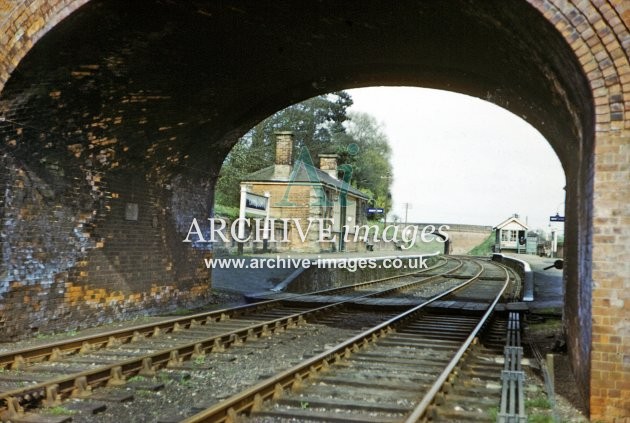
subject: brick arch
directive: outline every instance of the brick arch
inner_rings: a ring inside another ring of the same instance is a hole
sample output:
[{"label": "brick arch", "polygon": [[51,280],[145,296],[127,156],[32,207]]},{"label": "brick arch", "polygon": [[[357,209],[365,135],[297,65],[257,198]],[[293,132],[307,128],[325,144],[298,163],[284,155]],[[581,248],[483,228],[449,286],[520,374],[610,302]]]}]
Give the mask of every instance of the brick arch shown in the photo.
[{"label": "brick arch", "polygon": [[[538,129],[546,135],[562,159],[565,170],[571,167],[571,157],[585,157],[585,164],[567,174],[578,181],[569,191],[568,216],[575,225],[574,249],[568,263],[566,316],[570,349],[579,383],[589,397],[592,418],[609,419],[614,416],[628,416],[630,408],[630,334],[628,314],[624,309],[630,299],[623,281],[630,274],[628,237],[630,213],[624,200],[630,197],[630,189],[627,179],[630,136],[630,4],[622,0],[527,0],[561,35],[575,57],[588,84],[594,107],[591,116],[582,116],[569,104],[566,119],[575,121],[574,132],[555,133],[545,126],[543,111],[536,116]],[[266,100],[255,99],[249,109],[237,104],[228,106],[240,111],[231,110],[225,126],[208,124],[208,138],[213,140],[213,157],[219,162],[239,134],[259,118],[297,100],[336,88],[369,85],[369,81],[385,84],[431,85],[433,74],[415,80],[403,69],[388,78],[381,77],[388,72],[378,68],[381,63],[374,63],[374,75],[364,68],[359,80],[349,79],[342,68],[322,79],[293,81],[297,84],[278,89]],[[4,2],[0,14],[0,92],[32,47],[60,22],[88,0],[69,1],[39,0],[32,2]],[[482,95],[484,79],[472,80],[473,75],[452,74],[453,90],[465,92],[471,83],[479,90],[470,93],[495,102],[517,113],[529,111],[514,103],[518,96],[503,98],[496,90],[490,97]],[[550,65],[548,72],[558,94],[553,100],[566,101],[572,96],[565,81],[553,81],[555,74]],[[159,95],[136,94],[126,101],[155,101]],[[257,20],[234,7],[233,16],[244,15],[248,25],[255,25]],[[167,146],[157,145],[149,147],[150,157]],[[187,134],[188,139],[200,136],[206,126]],[[175,162],[186,159],[184,154],[165,157]],[[593,141],[574,144],[564,139],[578,138]],[[97,126],[116,124],[115,115],[110,122],[94,122]],[[593,126],[578,124],[593,118]],[[165,126],[152,133],[172,131]],[[90,132],[89,136],[99,139],[102,134]],[[305,48],[314,40],[303,40]],[[222,117],[222,111],[210,110]],[[166,256],[166,262],[178,260]],[[269,93],[251,91],[256,95]]]},{"label": "brick arch", "polygon": [[[630,5],[622,1],[599,1],[586,2],[526,0],[543,14],[547,20],[556,27],[576,54],[589,80],[596,102],[596,122],[599,126],[598,131],[626,129],[624,124],[615,124],[611,122],[624,122],[630,90],[628,83],[630,42],[628,38],[630,23]],[[15,1],[4,2],[0,11],[0,75],[0,92],[15,68],[36,42],[51,29],[89,0],[36,0],[30,3]]]},{"label": "brick arch", "polygon": [[[592,337],[590,353],[590,379],[589,404],[592,418],[605,420],[630,416],[629,384],[630,380],[630,350],[629,346],[630,324],[627,289],[609,272],[621,261],[628,261],[628,237],[612,235],[616,233],[626,233],[628,229],[619,229],[624,225],[617,216],[629,214],[618,201],[620,195],[630,196],[630,180],[627,175],[630,139],[630,3],[622,1],[598,1],[534,1],[530,2],[554,25],[574,51],[589,81],[595,104],[595,135],[593,235],[592,247],[578,253],[581,260],[588,260],[590,254],[593,262],[592,279],[591,311],[581,320],[592,322]],[[630,275],[630,269],[627,264],[624,269],[618,269],[617,275],[626,278]],[[609,243],[619,247],[609,249]]]},{"label": "brick arch", "polygon": [[25,1],[7,0],[0,3],[0,92],[13,71],[35,43],[51,29],[81,6],[90,0],[41,0]]}]

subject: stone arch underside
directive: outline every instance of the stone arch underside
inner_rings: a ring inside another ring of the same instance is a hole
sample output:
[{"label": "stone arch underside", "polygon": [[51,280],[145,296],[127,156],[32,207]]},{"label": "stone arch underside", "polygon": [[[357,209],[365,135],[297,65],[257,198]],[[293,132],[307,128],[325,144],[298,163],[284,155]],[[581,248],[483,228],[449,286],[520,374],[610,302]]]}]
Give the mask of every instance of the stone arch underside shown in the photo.
[{"label": "stone arch underside", "polygon": [[[205,250],[181,249],[181,236],[192,216],[207,216],[212,202],[212,186],[223,159],[237,138],[259,120],[286,106],[315,95],[339,89],[375,85],[425,86],[461,92],[494,102],[531,122],[548,140],[561,160],[567,179],[567,255],[565,315],[570,353],[578,382],[595,418],[622,414],[630,408],[630,324],[622,306],[629,300],[622,278],[628,274],[630,212],[622,199],[630,197],[628,182],[628,143],[630,98],[629,35],[630,6],[620,1],[573,2],[569,1],[399,1],[395,5],[374,1],[345,4],[329,0],[294,7],[289,1],[171,2],[155,1],[42,1],[4,3],[0,11],[0,87],[0,117],[2,203],[0,209],[3,228],[2,308],[4,337],[18,337],[27,332],[66,326],[90,317],[92,323],[174,303],[192,304],[209,296],[208,274],[200,266]],[[137,220],[129,219],[137,206]]]}]

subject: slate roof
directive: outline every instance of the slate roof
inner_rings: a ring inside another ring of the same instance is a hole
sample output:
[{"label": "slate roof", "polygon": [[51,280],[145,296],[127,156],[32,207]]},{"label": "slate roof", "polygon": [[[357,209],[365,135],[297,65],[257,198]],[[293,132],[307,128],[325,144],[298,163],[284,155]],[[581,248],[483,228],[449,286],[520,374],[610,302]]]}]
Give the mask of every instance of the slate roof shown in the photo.
[{"label": "slate roof", "polygon": [[[325,172],[318,168],[307,165],[301,165],[293,182],[312,182],[306,167],[309,166],[308,170],[314,171],[316,176],[323,185],[339,190],[342,190],[343,181],[335,179]],[[272,165],[247,175],[241,182],[289,182],[290,177],[284,178],[280,178],[274,177],[275,166]],[[359,198],[368,199],[367,195],[353,187],[349,186],[347,192]],[[293,177],[293,171],[291,175]]]},{"label": "slate roof", "polygon": [[529,230],[529,227],[523,223],[517,218],[513,216],[512,216],[501,223],[494,228],[495,229],[501,229],[511,222],[515,222],[521,226],[526,230]]}]

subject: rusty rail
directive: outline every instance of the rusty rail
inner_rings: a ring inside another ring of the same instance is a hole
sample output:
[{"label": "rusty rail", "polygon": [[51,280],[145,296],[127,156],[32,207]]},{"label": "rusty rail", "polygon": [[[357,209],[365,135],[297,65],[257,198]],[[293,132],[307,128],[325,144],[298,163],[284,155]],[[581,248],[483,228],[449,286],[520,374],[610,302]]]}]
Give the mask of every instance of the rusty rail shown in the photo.
[{"label": "rusty rail", "polygon": [[[134,326],[129,328],[109,331],[104,333],[73,338],[8,352],[0,353],[0,369],[18,367],[26,363],[44,361],[59,354],[75,353],[88,348],[100,348],[114,342],[121,343],[128,343],[137,336],[150,337],[158,333],[168,333],[179,328],[188,328],[192,325],[200,324],[204,325],[228,317],[234,317],[260,310],[268,309],[273,306],[294,299],[311,295],[328,295],[357,289],[381,283],[393,279],[417,275],[442,267],[446,264],[447,260],[442,263],[422,270],[341,287],[328,289],[304,294],[297,294],[279,299],[268,300],[246,305],[206,312],[170,319],[165,321]],[[463,265],[460,259],[460,265],[448,272],[452,272],[459,268]]]},{"label": "rusty rail", "polygon": [[360,334],[348,340],[277,375],[263,381],[211,407],[185,419],[180,423],[221,422],[234,422],[239,413],[249,413],[260,409],[264,401],[279,398],[285,389],[296,389],[302,384],[303,380],[315,375],[320,371],[347,357],[392,332],[394,328],[404,323],[418,314],[428,305],[464,287],[478,279],[483,272],[483,266],[480,265],[480,269],[473,277],[450,289],[429,299],[407,311]]},{"label": "rusty rail", "polygon": [[456,367],[465,355],[468,350],[475,342],[479,333],[487,322],[494,311],[496,305],[507,288],[509,281],[509,276],[506,270],[504,269],[506,276],[504,285],[477,325],[439,376],[429,390],[420,401],[406,420],[405,423],[414,423],[420,421],[425,418],[431,406],[440,392],[444,389],[445,385],[451,376]]},{"label": "rusty rail", "polygon": [[[91,388],[106,385],[124,384],[127,377],[135,375],[153,375],[160,367],[176,366],[184,360],[201,356],[209,352],[223,351],[227,347],[240,344],[244,341],[286,329],[303,322],[305,317],[313,316],[341,307],[349,301],[381,294],[385,291],[379,291],[356,296],[351,299],[323,306],[231,331],[153,353],[104,366],[94,369],[62,376],[32,385],[0,393],[0,400],[5,401],[5,409],[16,411],[21,403],[42,400],[51,403],[68,396],[88,396]],[[414,286],[439,278],[459,270],[463,265],[463,261],[459,260],[459,265],[449,271],[385,290],[395,292],[405,288],[409,289]],[[142,332],[135,332],[129,340],[137,339],[143,336]],[[193,319],[189,323],[194,326],[201,323]],[[213,320],[220,311],[211,313]],[[224,312],[217,318],[226,317]],[[178,330],[176,325],[172,330]],[[89,346],[83,346],[89,351]],[[369,283],[378,283],[371,280]]]}]

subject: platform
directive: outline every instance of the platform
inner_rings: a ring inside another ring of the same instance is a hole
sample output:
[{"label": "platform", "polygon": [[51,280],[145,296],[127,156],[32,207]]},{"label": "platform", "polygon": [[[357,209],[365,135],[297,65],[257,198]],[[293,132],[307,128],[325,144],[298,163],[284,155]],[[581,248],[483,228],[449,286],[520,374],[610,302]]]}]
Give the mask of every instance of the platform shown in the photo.
[{"label": "platform", "polygon": [[546,270],[543,269],[553,264],[556,258],[538,257],[540,256],[521,254],[503,254],[506,256],[515,258],[527,262],[530,266],[533,273],[534,285],[534,290],[533,301],[528,302],[529,310],[535,312],[548,312],[561,313],[564,305],[564,294],[563,271],[553,268]]}]

